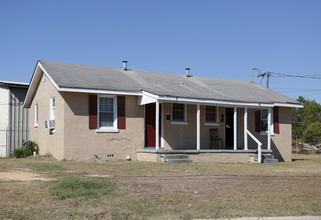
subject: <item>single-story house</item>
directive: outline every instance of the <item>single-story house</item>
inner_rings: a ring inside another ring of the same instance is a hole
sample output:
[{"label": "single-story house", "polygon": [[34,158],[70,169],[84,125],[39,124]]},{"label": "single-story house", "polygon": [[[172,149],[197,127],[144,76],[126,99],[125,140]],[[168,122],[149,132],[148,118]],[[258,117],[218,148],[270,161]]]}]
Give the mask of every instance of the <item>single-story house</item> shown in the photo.
[{"label": "single-story house", "polygon": [[250,155],[261,149],[261,153],[271,153],[281,161],[291,161],[291,107],[302,107],[301,103],[287,97],[253,82],[247,81],[223,79],[195,76],[189,75],[189,68],[186,68],[186,75],[169,74],[132,70],[127,68],[126,60],[122,69],[80,65],[42,61],[38,61],[33,74],[25,101],[24,107],[31,110],[30,118],[32,125],[30,129],[30,139],[38,142],[41,154],[51,153],[56,159],[79,160],[90,160],[94,157],[105,159],[125,159],[129,156],[132,160],[159,161],[161,156],[168,153],[187,154],[195,161],[211,161],[242,162],[249,161]]},{"label": "single-story house", "polygon": [[5,81],[0,81],[0,157],[10,157],[14,150],[14,149],[22,147],[22,144],[29,139],[29,109],[23,108],[23,104],[27,93],[29,84],[28,83]]}]

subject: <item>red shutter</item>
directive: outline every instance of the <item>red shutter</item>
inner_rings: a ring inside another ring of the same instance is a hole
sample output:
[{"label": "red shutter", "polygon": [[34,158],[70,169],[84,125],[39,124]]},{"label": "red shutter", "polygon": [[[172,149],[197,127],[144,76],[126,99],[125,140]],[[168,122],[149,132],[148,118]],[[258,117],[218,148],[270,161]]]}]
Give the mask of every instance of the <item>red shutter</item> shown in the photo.
[{"label": "red shutter", "polygon": [[126,124],[125,109],[125,97],[123,96],[118,96],[117,99],[117,125],[118,129],[124,129],[126,128]]},{"label": "red shutter", "polygon": [[273,119],[274,133],[278,133],[279,135],[279,109],[278,107],[274,107],[273,110]]},{"label": "red shutter", "polygon": [[261,122],[261,111],[255,111],[255,132],[260,132],[261,130],[260,126]]},{"label": "red shutter", "polygon": [[97,95],[89,95],[89,129],[97,129]]}]

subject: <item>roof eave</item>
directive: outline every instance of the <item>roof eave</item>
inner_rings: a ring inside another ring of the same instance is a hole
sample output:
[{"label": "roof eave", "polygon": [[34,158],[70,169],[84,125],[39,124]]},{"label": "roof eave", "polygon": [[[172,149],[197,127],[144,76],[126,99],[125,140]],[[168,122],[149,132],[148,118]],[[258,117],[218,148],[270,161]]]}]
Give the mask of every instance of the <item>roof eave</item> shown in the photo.
[{"label": "roof eave", "polygon": [[34,71],[30,82],[26,97],[24,102],[23,105],[24,108],[30,108],[31,104],[32,101],[36,92],[38,84],[42,77],[41,72],[45,73],[46,76],[51,82],[58,91],[59,91],[59,87],[56,83],[52,78],[41,64],[39,60],[38,60]]},{"label": "roof eave", "polygon": [[163,96],[155,94],[145,91],[143,91],[143,96],[146,96],[158,101],[163,102],[165,101],[170,102],[177,102],[195,104],[205,104],[221,106],[246,107],[258,107],[265,108],[277,106],[282,107],[288,107],[303,108],[303,105],[299,104],[289,103],[273,103],[251,102],[241,101],[221,100],[209,99],[193,98],[168,96]]}]

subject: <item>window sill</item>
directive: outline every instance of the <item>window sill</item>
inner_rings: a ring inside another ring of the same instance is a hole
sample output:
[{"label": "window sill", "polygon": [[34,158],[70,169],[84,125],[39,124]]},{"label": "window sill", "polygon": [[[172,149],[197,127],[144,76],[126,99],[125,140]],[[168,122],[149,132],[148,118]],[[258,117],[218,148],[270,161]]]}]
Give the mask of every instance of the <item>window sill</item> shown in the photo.
[{"label": "window sill", "polygon": [[178,125],[188,125],[188,122],[186,121],[173,121],[169,124]]},{"label": "window sill", "polygon": [[99,133],[117,133],[120,131],[117,129],[112,127],[108,128],[106,127],[102,127],[104,128],[100,128],[96,129],[96,132]]},{"label": "window sill", "polygon": [[[260,135],[268,135],[268,132],[266,131],[262,131],[261,130]],[[271,134],[271,136],[274,136],[275,135],[272,131]]]},{"label": "window sill", "polygon": [[205,125],[203,126],[220,126],[220,124],[218,123],[211,123],[207,122],[203,124]]}]

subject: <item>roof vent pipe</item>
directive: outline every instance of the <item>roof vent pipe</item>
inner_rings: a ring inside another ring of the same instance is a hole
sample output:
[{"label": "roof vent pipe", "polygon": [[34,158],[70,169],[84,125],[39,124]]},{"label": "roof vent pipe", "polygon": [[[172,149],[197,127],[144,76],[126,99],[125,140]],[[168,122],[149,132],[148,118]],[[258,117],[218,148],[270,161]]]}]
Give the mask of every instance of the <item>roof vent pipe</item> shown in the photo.
[{"label": "roof vent pipe", "polygon": [[186,77],[190,77],[189,72],[190,68],[188,67],[185,68],[186,72]]},{"label": "roof vent pipe", "polygon": [[129,61],[124,60],[123,63],[123,70],[127,71],[127,62]]}]

